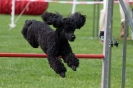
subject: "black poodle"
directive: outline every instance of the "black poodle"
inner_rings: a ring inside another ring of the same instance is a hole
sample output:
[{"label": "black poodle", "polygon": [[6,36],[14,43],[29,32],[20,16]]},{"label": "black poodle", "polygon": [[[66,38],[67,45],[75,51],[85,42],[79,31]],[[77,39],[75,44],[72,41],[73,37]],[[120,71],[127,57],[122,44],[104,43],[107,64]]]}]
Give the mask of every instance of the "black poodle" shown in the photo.
[{"label": "black poodle", "polygon": [[[72,68],[72,70],[76,71],[76,69],[79,65],[79,61],[76,57],[72,51],[72,50],[68,42],[68,40],[70,41],[74,41],[76,37],[75,37],[74,33],[75,29],[79,29],[84,25],[86,20],[86,16],[84,15],[82,15],[78,12],[77,12],[73,14],[68,16],[69,17],[64,18],[58,13],[52,13],[46,12],[42,14],[42,18],[44,22],[37,21],[35,20],[26,20],[24,26],[22,30],[22,33],[24,37],[29,43],[33,48],[38,48],[39,45],[43,51],[47,54],[48,61],[50,65],[50,66],[57,74],[61,74],[59,75],[64,78],[65,76],[66,68],[65,68],[63,63],[62,62],[60,58],[59,60],[59,56],[61,56],[65,63],[67,63],[68,66]],[[51,29],[49,25],[53,25],[56,29],[55,31]]]}]

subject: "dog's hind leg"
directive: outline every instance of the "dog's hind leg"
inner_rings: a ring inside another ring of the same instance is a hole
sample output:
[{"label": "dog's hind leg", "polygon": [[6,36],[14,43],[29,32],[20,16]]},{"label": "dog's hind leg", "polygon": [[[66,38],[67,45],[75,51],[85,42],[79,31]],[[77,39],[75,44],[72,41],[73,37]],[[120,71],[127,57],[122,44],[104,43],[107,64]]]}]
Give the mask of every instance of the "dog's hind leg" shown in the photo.
[{"label": "dog's hind leg", "polygon": [[32,21],[30,20],[26,20],[21,32],[26,40],[27,38],[27,34],[28,28],[32,23]]},{"label": "dog's hind leg", "polygon": [[[22,29],[21,34],[22,32],[23,36],[29,43],[33,48],[38,48],[39,44],[38,43],[38,38],[37,36],[36,38],[37,34],[35,30],[38,30],[33,26],[34,24],[33,23],[37,21],[33,20],[26,20],[23,28]],[[32,27],[31,28],[31,26],[32,26]]]}]

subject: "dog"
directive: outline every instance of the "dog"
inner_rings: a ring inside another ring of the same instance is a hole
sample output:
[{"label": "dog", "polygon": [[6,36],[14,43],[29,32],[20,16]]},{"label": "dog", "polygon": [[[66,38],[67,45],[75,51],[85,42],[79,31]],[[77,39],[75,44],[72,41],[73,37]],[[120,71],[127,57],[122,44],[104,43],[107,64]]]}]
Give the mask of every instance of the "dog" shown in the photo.
[{"label": "dog", "polygon": [[[77,59],[70,46],[69,41],[72,42],[75,40],[76,36],[74,35],[75,29],[79,29],[84,26],[84,25],[86,21],[86,16],[81,14],[80,12],[76,12],[73,14],[67,16],[69,17],[65,17],[63,18],[60,14],[56,12],[54,13],[48,12],[44,12],[41,16],[41,17],[43,21],[30,20],[26,20],[21,32],[22,33],[24,37],[33,48],[38,48],[38,45],[47,55],[47,59],[51,68],[58,74],[63,78],[66,76],[65,74],[67,70],[62,62],[62,60],[58,57],[61,56],[63,60],[72,70],[76,71],[76,70],[79,65],[79,59]],[[51,25],[54,25],[52,26],[57,29],[53,30],[50,26]]]}]

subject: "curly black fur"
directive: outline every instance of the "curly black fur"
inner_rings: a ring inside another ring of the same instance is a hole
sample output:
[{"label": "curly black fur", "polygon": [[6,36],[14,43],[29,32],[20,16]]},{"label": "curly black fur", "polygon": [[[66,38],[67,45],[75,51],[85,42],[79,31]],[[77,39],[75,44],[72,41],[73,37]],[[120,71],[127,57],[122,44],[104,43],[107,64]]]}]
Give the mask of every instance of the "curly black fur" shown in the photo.
[{"label": "curly black fur", "polygon": [[[48,61],[50,65],[50,66],[58,75],[59,73],[61,77],[65,77],[65,75],[66,69],[64,65],[58,57],[61,56],[65,63],[75,71],[76,71],[76,69],[79,65],[79,61],[75,56],[73,53],[71,48],[68,42],[68,40],[70,41],[74,41],[76,37],[75,37],[74,33],[75,29],[79,29],[84,25],[86,20],[86,16],[82,15],[81,14],[77,12],[73,14],[68,16],[69,17],[64,18],[58,13],[54,13],[44,12],[46,13],[42,14],[42,18],[44,22],[33,20],[26,20],[24,26],[22,30],[22,33],[24,37],[29,43],[33,48],[38,48],[39,45],[43,51],[47,54]],[[56,29],[55,31],[50,28],[49,25],[53,25]]]}]

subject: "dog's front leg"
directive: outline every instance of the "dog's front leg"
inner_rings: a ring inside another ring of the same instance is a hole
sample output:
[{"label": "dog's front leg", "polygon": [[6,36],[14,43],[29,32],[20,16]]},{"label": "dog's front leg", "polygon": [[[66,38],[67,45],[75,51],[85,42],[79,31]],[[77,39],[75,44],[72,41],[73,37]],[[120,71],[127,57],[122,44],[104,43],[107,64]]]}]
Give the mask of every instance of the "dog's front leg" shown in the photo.
[{"label": "dog's front leg", "polygon": [[62,46],[61,55],[65,63],[67,63],[68,66],[72,68],[72,70],[76,71],[76,69],[79,65],[79,58],[78,60],[72,51],[70,46],[69,43],[67,43]]},{"label": "dog's front leg", "polygon": [[64,65],[59,58],[54,55],[55,54],[50,52],[52,51],[48,51],[47,54],[48,56],[48,60],[51,68],[58,74],[61,74],[59,75],[63,78],[65,77],[66,67],[65,69]]}]

